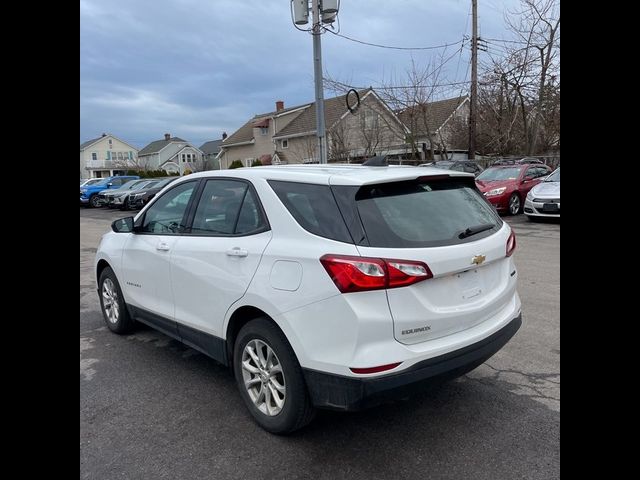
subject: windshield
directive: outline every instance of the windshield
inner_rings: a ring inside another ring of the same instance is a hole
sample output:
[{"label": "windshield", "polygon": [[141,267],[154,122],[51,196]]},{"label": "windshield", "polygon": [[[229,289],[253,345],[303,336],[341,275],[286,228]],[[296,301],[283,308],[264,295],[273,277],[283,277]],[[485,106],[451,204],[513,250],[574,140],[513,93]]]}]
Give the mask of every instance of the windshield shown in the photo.
[{"label": "windshield", "polygon": [[133,188],[135,190],[139,190],[145,188],[150,188],[155,187],[158,182],[156,181],[146,181],[148,182],[143,182]]},{"label": "windshield", "polygon": [[548,177],[543,181],[547,182],[560,182],[560,168],[558,168]]},{"label": "windshield", "polygon": [[436,162],[432,165],[430,166],[437,168],[444,169],[448,169],[452,166],[454,162],[440,161],[441,162]]},{"label": "windshield", "polygon": [[123,185],[117,188],[120,190],[125,190],[132,189],[139,184],[142,183],[144,183],[137,179],[133,180],[131,180],[123,184]]},{"label": "windshield", "polygon": [[523,167],[508,167],[506,168],[489,168],[483,172],[479,176],[478,174],[477,180],[485,181],[512,180],[518,178]]}]

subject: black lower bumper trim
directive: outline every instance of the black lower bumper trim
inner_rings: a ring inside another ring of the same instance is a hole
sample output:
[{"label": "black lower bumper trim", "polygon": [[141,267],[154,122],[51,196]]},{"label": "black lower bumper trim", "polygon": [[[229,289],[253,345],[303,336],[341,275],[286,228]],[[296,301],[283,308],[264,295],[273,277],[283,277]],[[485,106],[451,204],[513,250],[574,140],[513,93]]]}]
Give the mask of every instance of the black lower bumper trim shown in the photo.
[{"label": "black lower bumper trim", "polygon": [[305,378],[312,401],[316,407],[339,410],[352,411],[382,403],[389,400],[405,397],[429,386],[458,377],[474,369],[500,350],[513,336],[523,323],[520,314],[503,328],[481,341],[458,350],[419,362],[403,372],[372,378],[355,378],[335,375],[308,369],[304,369]]}]

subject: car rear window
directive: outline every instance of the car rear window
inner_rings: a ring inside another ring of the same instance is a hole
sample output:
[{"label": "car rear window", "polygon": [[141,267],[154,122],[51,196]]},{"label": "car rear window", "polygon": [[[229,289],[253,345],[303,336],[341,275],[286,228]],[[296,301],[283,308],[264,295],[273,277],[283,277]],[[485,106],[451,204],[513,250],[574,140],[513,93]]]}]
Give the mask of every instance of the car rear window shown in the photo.
[{"label": "car rear window", "polygon": [[309,232],[319,236],[343,242],[354,243],[345,224],[329,186],[303,183],[270,180],[269,184],[281,201],[300,226]]},{"label": "car rear window", "polygon": [[[369,245],[373,247],[413,248],[448,245],[474,241],[492,234],[501,227],[502,221],[493,209],[472,184],[463,179],[424,179],[364,186],[360,188],[355,197],[357,208]],[[486,226],[487,229],[473,235],[460,237],[461,233],[479,226]]]}]

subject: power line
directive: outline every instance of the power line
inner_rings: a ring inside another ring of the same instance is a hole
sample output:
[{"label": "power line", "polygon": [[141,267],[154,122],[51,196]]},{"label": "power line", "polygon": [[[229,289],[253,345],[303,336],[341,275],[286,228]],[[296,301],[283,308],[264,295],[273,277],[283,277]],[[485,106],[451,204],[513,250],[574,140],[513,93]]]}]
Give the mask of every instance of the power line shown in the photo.
[{"label": "power line", "polygon": [[491,38],[484,38],[484,40],[489,41],[499,42],[508,43],[512,43],[516,44],[527,45],[527,42],[521,41],[508,40]]},{"label": "power line", "polygon": [[400,50],[430,50],[434,49],[445,48],[462,43],[463,39],[452,43],[446,43],[441,45],[424,47],[402,47],[385,45],[377,44],[356,39],[333,31],[326,28],[324,28],[324,31],[331,33],[336,36],[361,44],[381,48]]}]

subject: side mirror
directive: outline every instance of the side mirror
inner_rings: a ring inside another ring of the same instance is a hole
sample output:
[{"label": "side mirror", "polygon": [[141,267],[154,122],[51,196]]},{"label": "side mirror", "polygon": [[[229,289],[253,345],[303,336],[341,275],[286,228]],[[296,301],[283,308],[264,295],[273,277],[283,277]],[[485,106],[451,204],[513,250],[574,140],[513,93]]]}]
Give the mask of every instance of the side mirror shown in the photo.
[{"label": "side mirror", "polygon": [[114,185],[112,184],[114,183],[110,182],[108,184],[107,182],[107,187],[110,188]]},{"label": "side mirror", "polygon": [[134,231],[134,224],[133,220],[134,220],[132,216],[123,218],[114,221],[111,225],[112,230],[117,233],[130,233]]}]

